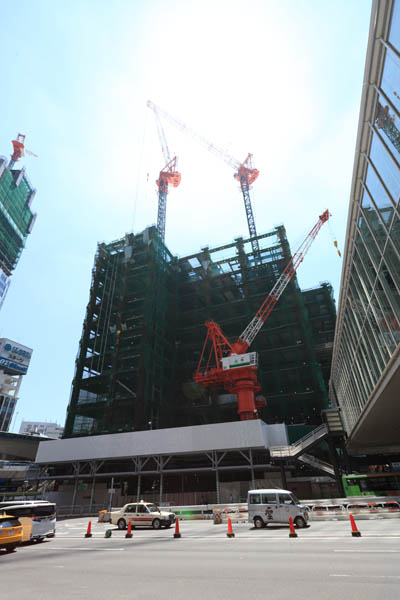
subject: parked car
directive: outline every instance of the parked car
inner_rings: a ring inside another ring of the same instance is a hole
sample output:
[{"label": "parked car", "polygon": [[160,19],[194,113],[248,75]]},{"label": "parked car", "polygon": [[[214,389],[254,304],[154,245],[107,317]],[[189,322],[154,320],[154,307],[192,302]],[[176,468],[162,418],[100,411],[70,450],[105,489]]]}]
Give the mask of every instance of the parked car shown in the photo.
[{"label": "parked car", "polygon": [[163,526],[167,528],[171,526],[175,521],[175,514],[171,512],[162,511],[153,503],[142,502],[136,503],[130,503],[118,510],[110,512],[110,520],[112,524],[117,525],[118,528],[122,530],[126,528],[129,521],[131,521],[132,527],[145,526],[150,526],[154,529],[159,529]]},{"label": "parked car", "polygon": [[9,515],[5,514],[0,516],[0,548],[5,548],[7,552],[13,552],[20,543],[22,542],[23,528],[21,524],[18,519]]},{"label": "parked car", "polygon": [[306,509],[290,491],[278,489],[261,489],[257,490],[248,490],[248,522],[253,523],[255,528],[258,529],[266,526],[270,523],[289,523],[289,517],[291,516],[296,527],[301,528],[308,526],[309,515]]}]

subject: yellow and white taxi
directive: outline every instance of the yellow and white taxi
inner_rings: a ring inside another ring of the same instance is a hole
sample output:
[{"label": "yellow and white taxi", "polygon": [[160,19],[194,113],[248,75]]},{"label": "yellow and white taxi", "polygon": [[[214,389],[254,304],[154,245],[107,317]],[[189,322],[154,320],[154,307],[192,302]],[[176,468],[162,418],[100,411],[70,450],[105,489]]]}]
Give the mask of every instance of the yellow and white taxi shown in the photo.
[{"label": "yellow and white taxi", "polygon": [[175,521],[175,514],[171,512],[161,511],[156,504],[141,501],[137,503],[131,503],[127,504],[120,509],[110,513],[110,520],[112,524],[117,525],[119,529],[125,529],[127,526],[130,520],[132,527],[145,526],[149,526],[155,529],[159,529],[163,526],[167,528],[171,526]]},{"label": "yellow and white taxi", "polygon": [[23,529],[18,519],[12,516],[8,515],[0,515],[0,548],[5,548],[7,552],[13,552],[16,548],[22,541]]}]

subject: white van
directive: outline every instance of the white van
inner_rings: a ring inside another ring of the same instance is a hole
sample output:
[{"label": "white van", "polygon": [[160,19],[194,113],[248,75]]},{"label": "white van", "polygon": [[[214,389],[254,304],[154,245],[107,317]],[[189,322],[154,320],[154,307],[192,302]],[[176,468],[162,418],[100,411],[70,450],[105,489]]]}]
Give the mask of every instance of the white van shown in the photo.
[{"label": "white van", "polygon": [[294,523],[297,528],[307,527],[309,518],[308,511],[305,505],[301,505],[295,496],[289,490],[275,489],[248,490],[248,522],[253,523],[256,529],[264,527],[270,523],[281,523],[288,524],[291,515]]}]

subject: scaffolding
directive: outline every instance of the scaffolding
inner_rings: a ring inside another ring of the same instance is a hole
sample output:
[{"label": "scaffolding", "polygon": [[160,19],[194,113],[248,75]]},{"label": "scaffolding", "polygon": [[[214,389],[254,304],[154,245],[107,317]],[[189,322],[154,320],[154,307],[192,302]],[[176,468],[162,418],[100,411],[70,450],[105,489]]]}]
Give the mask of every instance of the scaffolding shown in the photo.
[{"label": "scaffolding", "polygon": [[65,437],[152,428],[159,426],[159,411],[165,397],[167,383],[172,377],[174,361],[174,278],[171,264],[174,260],[162,242],[156,228],[152,227],[137,235],[128,234],[124,238],[108,244],[102,243],[98,245],[92,275],[91,291],[86,313],[66,420]]},{"label": "scaffolding", "polygon": [[[178,313],[176,386],[169,407],[175,406],[174,424],[187,425],[237,420],[237,396],[223,392],[211,392],[191,382],[191,377],[197,366],[205,336],[204,321],[211,319],[218,323],[228,338],[234,341],[253,316],[291,258],[291,254],[284,227],[280,226],[268,233],[257,237],[260,250],[259,261],[255,259],[250,239],[237,238],[233,243],[213,249],[205,248],[200,252],[179,260],[180,273],[178,287]],[[259,353],[258,375],[267,406],[260,411],[261,418],[268,423],[298,423],[311,425],[320,423],[320,411],[327,406],[327,392],[336,312],[331,287],[325,284],[302,294],[295,276],[258,335],[251,349]],[[316,313],[324,314],[328,311],[322,324]],[[308,305],[315,313],[310,316]]]},{"label": "scaffolding", "polygon": [[[171,254],[163,243],[156,228],[152,227],[137,235],[131,234],[109,244],[99,244],[94,264],[90,296],[76,366],[64,437],[211,423],[237,420],[237,397],[222,390],[210,392],[192,381],[205,337],[205,321],[211,319],[219,323],[228,338],[235,339],[251,319],[289,261],[291,254],[284,227],[280,227],[257,237],[259,251],[255,257],[251,238],[238,238],[232,243],[214,248],[205,247],[200,252],[178,259]],[[268,405],[260,413],[265,422],[314,425],[320,423],[320,410],[327,407],[327,391],[336,311],[329,284],[302,292],[294,276],[251,348],[259,353],[259,379]]]},{"label": "scaffolding", "polygon": [[27,236],[31,232],[36,215],[32,212],[30,208],[35,192],[30,183],[25,173],[24,169],[19,170],[11,170],[7,168],[7,163],[5,157],[0,157],[0,268],[7,276],[11,275],[16,266],[24,246]]}]

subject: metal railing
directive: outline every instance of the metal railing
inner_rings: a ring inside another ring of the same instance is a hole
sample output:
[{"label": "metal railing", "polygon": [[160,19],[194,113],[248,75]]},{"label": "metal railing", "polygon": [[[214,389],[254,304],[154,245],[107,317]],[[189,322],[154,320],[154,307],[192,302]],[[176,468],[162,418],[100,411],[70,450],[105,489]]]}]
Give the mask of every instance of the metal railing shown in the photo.
[{"label": "metal railing", "polygon": [[335,472],[333,466],[329,463],[328,463],[308,454],[304,453],[298,457],[298,460],[311,466],[315,468],[323,471],[330,474],[330,475],[335,476]]},{"label": "metal railing", "polygon": [[326,424],[322,424],[305,436],[290,445],[284,446],[274,446],[270,447],[270,454],[271,458],[294,458],[298,456],[319,440],[328,434],[328,428]]},{"label": "metal railing", "polygon": [[88,505],[74,505],[76,506],[68,505],[57,505],[57,517],[80,516],[97,516],[99,511],[108,509],[106,504],[92,504],[92,506]]}]

